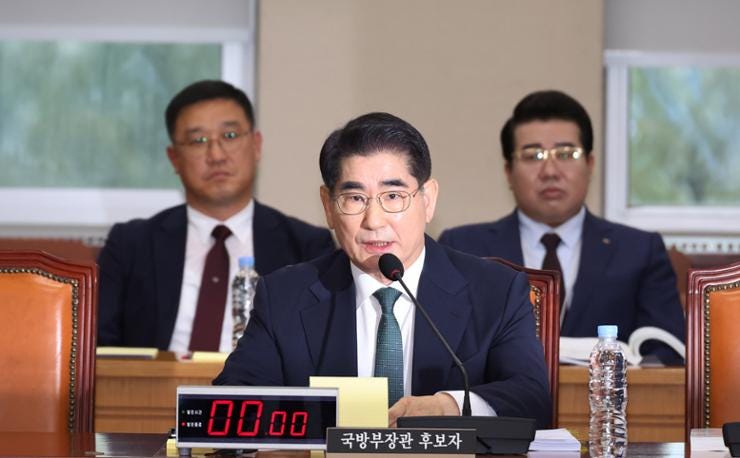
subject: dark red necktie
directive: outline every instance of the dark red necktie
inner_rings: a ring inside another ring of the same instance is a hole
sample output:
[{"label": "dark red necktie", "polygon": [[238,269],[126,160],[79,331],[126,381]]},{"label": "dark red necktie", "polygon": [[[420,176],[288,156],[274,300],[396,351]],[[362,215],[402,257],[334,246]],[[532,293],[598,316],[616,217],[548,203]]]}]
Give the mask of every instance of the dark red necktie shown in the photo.
[{"label": "dark red necktie", "polygon": [[561,313],[566,292],[565,289],[563,273],[557,254],[557,248],[562,240],[556,233],[545,233],[541,239],[541,243],[545,246],[546,250],[544,261],[543,259],[542,269],[556,271],[560,273],[560,303]]},{"label": "dark red necktie", "polygon": [[219,224],[213,229],[212,235],[215,239],[215,243],[207,254],[202,277],[189,347],[191,351],[219,351],[221,333],[228,288],[229,274],[229,256],[224,242],[231,234],[230,228]]}]

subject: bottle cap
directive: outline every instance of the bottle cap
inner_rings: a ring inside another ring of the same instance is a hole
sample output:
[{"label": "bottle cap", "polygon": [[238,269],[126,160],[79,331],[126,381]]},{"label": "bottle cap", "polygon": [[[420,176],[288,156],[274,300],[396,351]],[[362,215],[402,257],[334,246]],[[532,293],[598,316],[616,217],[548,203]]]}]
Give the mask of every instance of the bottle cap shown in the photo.
[{"label": "bottle cap", "polygon": [[244,268],[246,267],[252,269],[254,268],[254,257],[250,256],[241,256],[243,257],[239,257],[238,261],[239,265],[239,268]]},{"label": "bottle cap", "polygon": [[597,328],[598,337],[601,338],[613,337],[616,338],[618,334],[618,326],[614,325],[599,325]]}]

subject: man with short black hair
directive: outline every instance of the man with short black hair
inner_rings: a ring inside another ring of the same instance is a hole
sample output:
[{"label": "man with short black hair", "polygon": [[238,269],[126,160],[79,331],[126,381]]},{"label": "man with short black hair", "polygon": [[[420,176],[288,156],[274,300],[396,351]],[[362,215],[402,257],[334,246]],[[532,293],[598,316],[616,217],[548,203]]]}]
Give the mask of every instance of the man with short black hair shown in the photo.
[{"label": "man with short black hair", "polygon": [[[505,172],[518,208],[511,214],[495,222],[462,226],[443,232],[439,239],[441,243],[474,255],[501,257],[526,267],[554,269],[561,272],[564,286],[561,316],[561,336],[595,336],[597,324],[615,324],[619,326],[619,338],[625,342],[636,328],[652,325],[663,329],[684,340],[684,318],[676,286],[676,279],[660,235],[609,222],[590,213],[584,204],[594,164],[592,126],[588,114],[578,101],[559,91],[538,91],[528,95],[517,104],[511,117],[502,128],[500,140],[505,163]],[[681,357],[669,347],[656,341],[647,341],[642,348],[643,354],[652,354],[667,364],[681,364]]]},{"label": "man with short black hair", "polygon": [[166,109],[165,118],[171,144],[167,149],[168,158],[183,184],[186,204],[167,209],[148,219],[138,219],[113,226],[98,260],[100,268],[100,288],[98,345],[151,347],[178,352],[199,351],[230,351],[232,347],[231,278],[237,270],[239,256],[253,256],[257,273],[264,275],[284,266],[308,260],[335,249],[330,232],[285,215],[254,200],[253,193],[257,164],[261,156],[262,136],[256,127],[252,105],[244,92],[226,82],[206,80],[188,85],[174,97]]},{"label": "man with short black hair", "polygon": [[352,120],[329,136],[322,148],[319,163],[324,182],[320,194],[329,227],[333,229],[342,250],[261,278],[258,288],[252,318],[235,351],[229,357],[215,384],[306,386],[311,375],[340,376],[383,376],[389,379],[389,423],[392,427],[400,416],[437,415],[461,415],[463,379],[447,351],[397,282],[385,279],[378,266],[379,256],[392,252],[404,265],[404,281],[426,309],[465,366],[470,378],[473,414],[537,418],[540,428],[550,424],[551,409],[542,344],[537,340],[527,277],[499,264],[442,247],[425,235],[425,227],[434,215],[438,191],[437,181],[431,177],[431,160],[426,142],[418,131],[406,121],[386,113],[370,113]]}]

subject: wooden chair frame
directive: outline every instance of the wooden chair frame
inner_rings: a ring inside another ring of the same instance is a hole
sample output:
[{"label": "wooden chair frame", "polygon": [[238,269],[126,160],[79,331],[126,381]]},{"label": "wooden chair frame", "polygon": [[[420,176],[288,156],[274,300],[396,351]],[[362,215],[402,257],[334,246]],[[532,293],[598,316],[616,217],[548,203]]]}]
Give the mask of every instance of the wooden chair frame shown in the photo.
[{"label": "wooden chair frame", "polygon": [[725,266],[695,269],[691,269],[688,274],[687,319],[686,387],[686,435],[687,441],[691,428],[705,428],[710,427],[710,401],[711,397],[710,376],[711,371],[710,354],[711,329],[710,322],[710,305],[709,294],[715,291],[740,288],[740,262]]},{"label": "wooden chair frame", "polygon": [[70,355],[70,361],[64,363],[70,365],[69,395],[67,427],[68,432],[94,432],[94,401],[96,323],[97,309],[97,266],[93,263],[66,261],[44,252],[32,250],[0,251],[0,275],[15,274],[33,274],[42,276],[55,281],[72,285],[72,331]]},{"label": "wooden chair frame", "polygon": [[544,350],[553,409],[552,416],[552,428],[558,428],[558,392],[559,370],[560,304],[560,274],[556,271],[532,269],[521,266],[502,258],[490,257],[488,259],[505,265],[516,270],[527,274],[531,289],[531,295],[537,335],[543,346]]}]

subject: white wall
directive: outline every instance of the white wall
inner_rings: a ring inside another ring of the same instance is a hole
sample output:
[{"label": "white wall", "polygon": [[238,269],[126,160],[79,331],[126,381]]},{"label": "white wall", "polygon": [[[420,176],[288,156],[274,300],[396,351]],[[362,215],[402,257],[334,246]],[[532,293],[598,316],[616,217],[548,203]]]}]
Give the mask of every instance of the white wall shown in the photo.
[{"label": "white wall", "polygon": [[[442,0],[268,0],[259,4],[258,87],[260,125],[264,135],[264,149],[257,194],[263,201],[315,223],[324,223],[318,195],[321,180],[318,168],[318,153],[327,134],[353,117],[374,110],[388,111],[403,117],[417,127],[429,142],[433,161],[433,174],[441,184],[437,216],[429,231],[435,237],[445,227],[497,218],[511,211],[514,204],[505,181],[498,139],[500,128],[518,100],[531,91],[549,88],[563,89],[582,101],[594,119],[597,146],[601,144],[602,88],[602,2],[594,0],[466,0],[462,1]],[[595,174],[588,202],[593,211],[600,212],[600,173]]]}]

